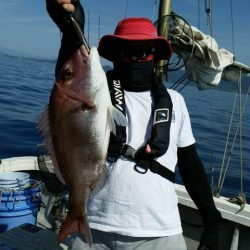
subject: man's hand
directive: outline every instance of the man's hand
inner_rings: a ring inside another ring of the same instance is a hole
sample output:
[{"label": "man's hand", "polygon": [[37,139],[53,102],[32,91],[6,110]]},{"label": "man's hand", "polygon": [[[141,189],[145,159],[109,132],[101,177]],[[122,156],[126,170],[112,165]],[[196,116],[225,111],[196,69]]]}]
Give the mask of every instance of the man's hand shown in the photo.
[{"label": "man's hand", "polygon": [[220,223],[218,224],[213,225],[215,226],[206,227],[204,232],[203,232],[198,250],[221,250],[221,246],[220,239],[221,241],[220,230]]},{"label": "man's hand", "polygon": [[79,38],[79,33],[75,29],[72,20],[71,16],[73,16],[79,25],[82,31],[84,31],[84,26],[85,20],[84,11],[82,6],[79,0],[46,0],[46,5],[47,11],[49,15],[54,22],[59,28],[63,35],[61,41],[61,45],[56,66],[55,75],[57,75],[62,66],[69,57],[73,54],[76,49],[80,47],[82,43],[82,39]]},{"label": "man's hand", "polygon": [[60,5],[62,5],[63,8],[68,12],[74,13],[73,12],[75,11],[75,7],[72,3],[76,2],[74,1],[76,0],[50,0],[48,1],[53,1]]},{"label": "man's hand", "polygon": [[70,32],[72,29],[70,17],[69,13],[70,14],[71,12],[75,16],[76,20],[82,29],[84,28],[84,11],[79,0],[46,0],[47,11],[50,16],[59,28],[63,34]]}]

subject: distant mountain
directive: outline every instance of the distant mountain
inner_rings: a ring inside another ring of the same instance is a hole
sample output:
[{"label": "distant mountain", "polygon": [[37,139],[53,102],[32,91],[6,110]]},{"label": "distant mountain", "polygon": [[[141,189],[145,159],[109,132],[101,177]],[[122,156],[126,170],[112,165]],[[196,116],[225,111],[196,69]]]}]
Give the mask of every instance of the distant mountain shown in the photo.
[{"label": "distant mountain", "polygon": [[33,56],[27,53],[21,52],[16,50],[4,48],[5,47],[0,47],[0,53],[4,55],[17,56],[26,57],[30,57]]},{"label": "distant mountain", "polygon": [[25,52],[17,51],[19,50],[10,49],[2,47],[0,47],[0,54],[5,55],[17,57],[27,58],[36,59],[46,59],[55,60],[55,58],[47,58],[36,56]]}]

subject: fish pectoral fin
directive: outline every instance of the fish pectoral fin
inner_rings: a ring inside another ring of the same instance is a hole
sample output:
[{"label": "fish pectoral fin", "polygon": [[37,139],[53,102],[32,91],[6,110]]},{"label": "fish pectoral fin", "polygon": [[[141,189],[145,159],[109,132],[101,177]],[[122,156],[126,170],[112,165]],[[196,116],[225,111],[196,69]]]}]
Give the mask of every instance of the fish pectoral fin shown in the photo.
[{"label": "fish pectoral fin", "polygon": [[106,164],[106,163],[102,166],[99,177],[96,183],[92,186],[91,195],[92,196],[93,196],[97,193],[103,188],[107,181],[108,177],[108,170]]},{"label": "fish pectoral fin", "polygon": [[120,126],[127,126],[128,122],[126,117],[121,111],[116,108],[117,107],[112,106],[112,108],[108,111],[110,111],[109,114],[109,120],[111,124],[111,128],[110,130],[114,133],[112,134],[116,134],[116,124]]},{"label": "fish pectoral fin", "polygon": [[68,236],[75,232],[80,232],[85,238],[90,247],[91,247],[92,241],[92,237],[90,228],[88,222],[86,213],[84,216],[83,216],[79,218],[69,213],[66,217],[66,218],[62,225],[57,238],[58,244],[59,244]]}]

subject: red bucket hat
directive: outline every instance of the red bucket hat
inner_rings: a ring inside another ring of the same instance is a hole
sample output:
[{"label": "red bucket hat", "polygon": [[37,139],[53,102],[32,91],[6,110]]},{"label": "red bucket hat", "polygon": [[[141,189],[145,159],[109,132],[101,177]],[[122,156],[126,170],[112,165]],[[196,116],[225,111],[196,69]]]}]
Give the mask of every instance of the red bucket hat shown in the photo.
[{"label": "red bucket hat", "polygon": [[111,61],[115,58],[114,52],[122,46],[126,46],[123,42],[128,43],[133,41],[150,42],[155,49],[154,54],[154,61],[165,59],[169,59],[172,53],[172,49],[170,44],[166,38],[158,36],[156,28],[150,20],[146,18],[127,18],[120,21],[117,26],[115,30],[114,35],[106,35],[101,38],[98,49],[100,56],[101,56]]}]

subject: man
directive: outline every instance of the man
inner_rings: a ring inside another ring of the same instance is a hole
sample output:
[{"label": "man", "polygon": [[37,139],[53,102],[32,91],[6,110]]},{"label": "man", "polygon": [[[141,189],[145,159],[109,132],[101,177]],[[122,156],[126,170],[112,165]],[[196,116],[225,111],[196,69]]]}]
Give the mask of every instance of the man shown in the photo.
[{"label": "man", "polygon": [[[89,224],[92,229],[93,242],[92,249],[142,249],[167,249],[171,250],[186,249],[186,245],[184,240],[174,187],[174,173],[177,162],[185,186],[200,211],[205,227],[199,248],[220,250],[219,235],[219,225],[222,217],[215,206],[207,178],[202,164],[197,154],[188,112],[183,97],[178,93],[172,90],[166,90],[161,82],[154,74],[154,64],[160,60],[168,60],[172,54],[171,46],[165,38],[158,36],[156,30],[151,21],[145,18],[128,18],[121,21],[117,26],[114,35],[105,35],[100,41],[98,49],[100,55],[113,62],[114,70],[108,72],[107,77],[114,106],[117,102],[114,93],[118,87],[122,93],[120,103],[128,120],[128,128],[119,127],[117,136],[111,135],[108,160],[109,178],[102,190],[96,194],[89,200],[88,213]],[[80,26],[84,29],[84,12],[78,0],[47,0],[47,7],[48,13],[63,33],[62,42],[56,68],[56,74],[66,60],[81,44],[79,39],[69,19],[69,13],[73,13]],[[67,241],[71,249],[90,249],[82,235],[75,234]]]}]

